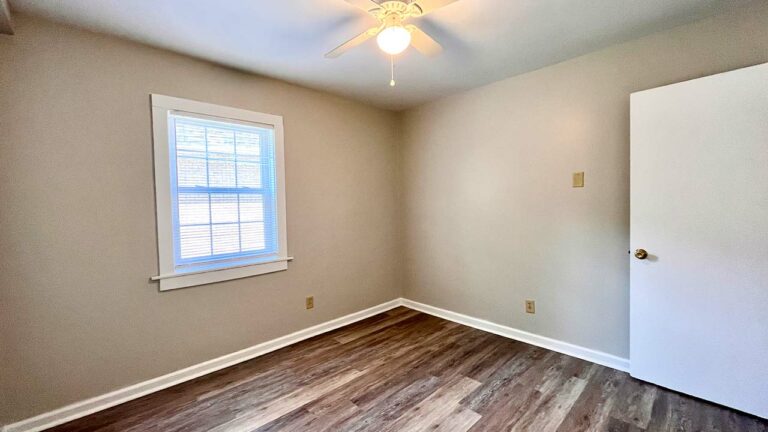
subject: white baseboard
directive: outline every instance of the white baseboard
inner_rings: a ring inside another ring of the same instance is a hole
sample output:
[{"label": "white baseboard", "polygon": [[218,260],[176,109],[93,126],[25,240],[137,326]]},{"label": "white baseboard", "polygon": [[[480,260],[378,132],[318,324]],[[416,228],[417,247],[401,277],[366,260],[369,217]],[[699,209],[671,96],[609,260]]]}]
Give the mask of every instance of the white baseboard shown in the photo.
[{"label": "white baseboard", "polygon": [[406,299],[400,298],[281,337],[177,371],[102,395],[75,403],[37,416],[4,426],[1,432],[38,432],[135,399],[254,358],[309,338],[353,323],[399,306],[403,306],[484,331],[506,337],[623,371],[629,371],[629,360],[609,354],[531,333]]},{"label": "white baseboard", "polygon": [[629,371],[629,359],[619,357],[614,355],[531,333],[521,330],[505,326],[488,321],[406,299],[401,299],[403,306],[484,331],[544,348],[625,372]]},{"label": "white baseboard", "polygon": [[403,303],[400,298],[302,330],[229,354],[146,381],[79,402],[2,427],[2,432],[38,432],[146,395],[254,358],[309,338],[353,323],[399,306]]}]

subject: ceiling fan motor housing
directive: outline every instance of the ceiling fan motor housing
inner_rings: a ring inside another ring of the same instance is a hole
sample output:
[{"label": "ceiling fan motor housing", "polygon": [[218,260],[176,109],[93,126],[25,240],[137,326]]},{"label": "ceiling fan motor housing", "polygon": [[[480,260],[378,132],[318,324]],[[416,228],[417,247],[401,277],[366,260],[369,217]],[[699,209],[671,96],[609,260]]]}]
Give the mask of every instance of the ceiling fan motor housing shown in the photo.
[{"label": "ceiling fan motor housing", "polygon": [[391,0],[381,3],[379,8],[373,10],[370,12],[387,26],[394,25],[398,25],[405,19],[409,17],[416,17],[422,15],[422,9],[415,3],[410,3],[400,0]]}]

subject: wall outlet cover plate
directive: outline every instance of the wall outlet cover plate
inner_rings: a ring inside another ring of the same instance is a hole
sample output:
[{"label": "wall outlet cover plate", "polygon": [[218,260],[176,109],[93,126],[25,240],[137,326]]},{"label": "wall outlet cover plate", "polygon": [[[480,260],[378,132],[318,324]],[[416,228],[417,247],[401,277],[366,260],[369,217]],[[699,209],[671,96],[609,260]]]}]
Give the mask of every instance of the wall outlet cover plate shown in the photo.
[{"label": "wall outlet cover plate", "polygon": [[578,173],[573,173],[573,186],[574,188],[579,187],[584,187],[584,172],[576,172]]},{"label": "wall outlet cover plate", "polygon": [[535,314],[535,301],[533,300],[526,300],[525,305],[526,313],[533,314]]}]

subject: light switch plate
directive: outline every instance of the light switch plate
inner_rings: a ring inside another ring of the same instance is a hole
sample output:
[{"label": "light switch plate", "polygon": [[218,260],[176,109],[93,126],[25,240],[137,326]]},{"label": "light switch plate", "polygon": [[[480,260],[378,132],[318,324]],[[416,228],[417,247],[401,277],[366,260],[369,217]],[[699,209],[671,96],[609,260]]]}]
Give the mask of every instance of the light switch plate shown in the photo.
[{"label": "light switch plate", "polygon": [[584,187],[584,172],[578,172],[573,174],[573,186],[574,188],[579,187]]}]

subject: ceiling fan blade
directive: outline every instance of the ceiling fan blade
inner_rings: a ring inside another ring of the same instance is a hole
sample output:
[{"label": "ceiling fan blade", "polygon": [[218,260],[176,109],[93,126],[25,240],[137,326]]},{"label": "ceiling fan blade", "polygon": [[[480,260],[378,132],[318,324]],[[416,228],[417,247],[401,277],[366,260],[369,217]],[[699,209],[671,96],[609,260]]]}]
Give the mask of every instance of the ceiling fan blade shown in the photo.
[{"label": "ceiling fan blade", "polygon": [[358,35],[337,47],[331,51],[325,54],[325,58],[336,58],[343,54],[349,50],[363,43],[369,39],[377,35],[380,31],[381,27],[374,27]]},{"label": "ceiling fan blade", "polygon": [[422,15],[424,15],[435,10],[444,7],[458,0],[417,0],[411,3],[419,7],[422,11]]},{"label": "ceiling fan blade", "polygon": [[372,10],[379,9],[380,7],[379,3],[372,0],[345,0],[350,4],[364,10],[368,12]]},{"label": "ceiling fan blade", "polygon": [[411,44],[416,50],[425,55],[430,56],[435,56],[441,53],[443,49],[442,46],[426,33],[414,25],[409,25],[405,27],[411,32]]}]

